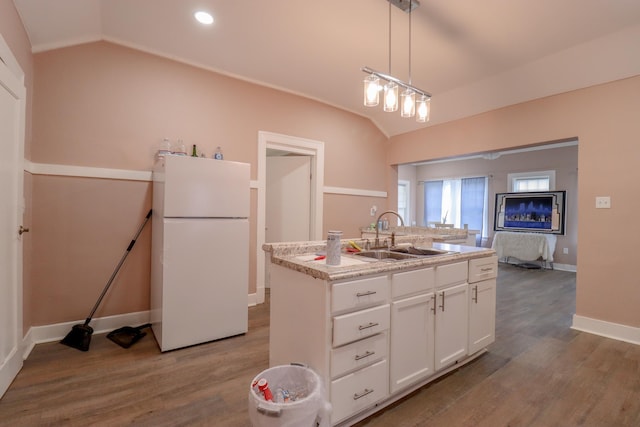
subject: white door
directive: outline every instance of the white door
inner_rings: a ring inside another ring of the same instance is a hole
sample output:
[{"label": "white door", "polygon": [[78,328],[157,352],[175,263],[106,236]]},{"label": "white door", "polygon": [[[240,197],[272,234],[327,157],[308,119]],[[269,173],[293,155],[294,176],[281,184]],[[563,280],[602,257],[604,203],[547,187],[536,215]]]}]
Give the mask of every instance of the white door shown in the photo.
[{"label": "white door", "polygon": [[[22,366],[22,355],[20,349],[22,335],[22,244],[18,229],[22,220],[23,208],[23,152],[25,116],[25,89],[23,84],[16,76],[16,62],[3,39],[0,35],[0,154],[0,198],[2,202],[0,206],[0,397],[3,395]],[[12,71],[7,64],[15,65]]]},{"label": "white door", "polygon": [[265,242],[294,241],[308,241],[310,236],[311,161],[309,156],[273,156],[267,158],[266,183],[266,227]]}]

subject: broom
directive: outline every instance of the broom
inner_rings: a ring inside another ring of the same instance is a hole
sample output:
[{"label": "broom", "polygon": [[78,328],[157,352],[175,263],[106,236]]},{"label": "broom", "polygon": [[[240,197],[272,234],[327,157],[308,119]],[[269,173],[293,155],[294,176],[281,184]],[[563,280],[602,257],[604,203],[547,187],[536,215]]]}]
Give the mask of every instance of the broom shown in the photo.
[{"label": "broom", "polygon": [[71,330],[59,343],[75,348],[82,351],[88,351],[93,333],[93,328],[88,324],[91,322],[92,318],[106,293],[129,253],[135,244],[138,237],[151,216],[152,210],[149,211],[142,224],[138,230],[134,238],[130,243],[116,267],[90,313],[83,324],[74,325]]}]

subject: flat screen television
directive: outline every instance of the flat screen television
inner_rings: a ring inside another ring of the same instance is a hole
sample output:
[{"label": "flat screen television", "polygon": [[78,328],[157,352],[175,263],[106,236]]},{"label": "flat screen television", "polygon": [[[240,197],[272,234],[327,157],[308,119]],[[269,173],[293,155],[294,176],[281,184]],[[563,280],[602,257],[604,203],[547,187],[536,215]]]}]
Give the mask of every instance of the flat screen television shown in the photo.
[{"label": "flat screen television", "polygon": [[566,191],[553,191],[551,192],[529,192],[507,193],[496,193],[494,231],[502,231],[533,232],[564,235],[565,231],[565,221]]}]

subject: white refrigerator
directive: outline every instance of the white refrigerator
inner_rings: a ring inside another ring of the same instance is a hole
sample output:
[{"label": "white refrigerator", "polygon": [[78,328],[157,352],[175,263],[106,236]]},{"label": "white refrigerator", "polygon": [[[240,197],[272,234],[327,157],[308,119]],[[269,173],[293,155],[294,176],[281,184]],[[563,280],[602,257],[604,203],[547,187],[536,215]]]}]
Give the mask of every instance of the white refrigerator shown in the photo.
[{"label": "white refrigerator", "polygon": [[153,215],[151,273],[151,327],[162,352],[245,333],[248,329],[249,210],[250,198],[250,164],[194,157],[168,155],[156,163],[153,172]]}]

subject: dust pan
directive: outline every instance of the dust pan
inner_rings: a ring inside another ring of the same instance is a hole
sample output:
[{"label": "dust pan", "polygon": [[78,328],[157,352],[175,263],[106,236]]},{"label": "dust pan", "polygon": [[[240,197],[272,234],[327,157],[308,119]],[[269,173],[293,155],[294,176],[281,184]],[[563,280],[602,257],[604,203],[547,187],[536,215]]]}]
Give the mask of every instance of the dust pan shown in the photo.
[{"label": "dust pan", "polygon": [[[128,255],[134,246],[139,236],[152,214],[150,209],[143,222],[132,241],[129,244],[126,250],[101,293],[93,308],[83,324],[74,325],[71,330],[60,342],[65,345],[85,352],[89,350],[93,328],[89,325],[96,311]],[[135,340],[136,341],[143,337],[146,333]]]},{"label": "dust pan", "polygon": [[141,330],[152,326],[148,323],[137,327],[125,326],[117,329],[107,334],[107,338],[122,347],[126,349],[130,347],[141,339],[148,334]]}]

